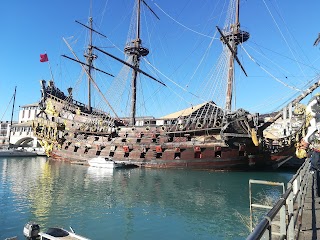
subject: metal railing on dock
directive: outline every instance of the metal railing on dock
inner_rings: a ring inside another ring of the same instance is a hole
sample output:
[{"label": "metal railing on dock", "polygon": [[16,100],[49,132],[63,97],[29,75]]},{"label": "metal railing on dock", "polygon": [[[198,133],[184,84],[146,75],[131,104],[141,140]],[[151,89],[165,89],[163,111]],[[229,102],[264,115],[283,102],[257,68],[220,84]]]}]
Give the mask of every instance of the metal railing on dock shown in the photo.
[{"label": "metal railing on dock", "polygon": [[[298,237],[301,226],[301,222],[306,193],[308,188],[308,178],[310,163],[309,159],[308,158],[289,182],[288,182],[286,191],[284,193],[268,213],[255,227],[251,234],[247,238],[247,240],[260,239],[297,239]],[[251,193],[250,191],[250,214],[251,216],[252,207],[267,207],[257,204],[251,202]],[[262,184],[268,183],[265,181],[250,180],[249,184],[255,183]],[[273,183],[274,185],[278,185],[278,183]]]},{"label": "metal railing on dock", "polygon": [[261,204],[253,203],[252,200],[252,185],[255,184],[265,185],[272,186],[278,186],[282,187],[282,194],[286,193],[285,192],[285,185],[284,183],[274,182],[259,180],[254,180],[250,179],[249,182],[249,190],[250,208],[250,227],[251,233],[253,230],[253,210],[254,208],[263,209],[268,209],[270,210],[274,207],[265,204]]}]

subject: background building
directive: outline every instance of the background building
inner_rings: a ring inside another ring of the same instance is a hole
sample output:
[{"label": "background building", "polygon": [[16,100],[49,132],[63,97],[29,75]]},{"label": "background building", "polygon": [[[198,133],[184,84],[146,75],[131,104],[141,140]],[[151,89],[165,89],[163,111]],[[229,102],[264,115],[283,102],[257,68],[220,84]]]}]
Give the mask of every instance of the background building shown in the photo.
[{"label": "background building", "polygon": [[[11,121],[0,121],[0,146],[3,145],[8,145],[9,143],[9,137]],[[13,124],[17,124],[17,122],[13,122]]]},{"label": "background building", "polygon": [[[34,104],[23,105],[25,106],[20,106],[18,123],[17,121],[12,126],[11,132],[10,143],[17,146],[30,147],[40,147],[40,145],[37,140],[37,139],[33,134],[32,127],[32,123],[36,116],[40,111],[38,103],[32,103]],[[8,126],[7,133],[8,135],[10,130],[10,129]]]}]

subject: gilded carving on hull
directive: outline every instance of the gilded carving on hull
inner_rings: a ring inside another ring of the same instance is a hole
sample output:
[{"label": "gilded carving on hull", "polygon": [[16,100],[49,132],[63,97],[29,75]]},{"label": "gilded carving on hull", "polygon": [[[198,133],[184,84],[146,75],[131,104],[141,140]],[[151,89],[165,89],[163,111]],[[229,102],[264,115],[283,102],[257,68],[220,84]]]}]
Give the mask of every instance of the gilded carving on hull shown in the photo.
[{"label": "gilded carving on hull", "polygon": [[48,141],[44,140],[39,140],[40,145],[43,147],[47,156],[50,157],[53,149],[53,143],[49,143]]},{"label": "gilded carving on hull", "polygon": [[59,114],[55,108],[55,107],[49,99],[46,103],[46,107],[45,111],[46,113],[57,117]]},{"label": "gilded carving on hull", "polygon": [[296,105],[293,112],[295,115],[301,115],[305,114],[306,108],[306,106],[300,103],[296,104]]}]

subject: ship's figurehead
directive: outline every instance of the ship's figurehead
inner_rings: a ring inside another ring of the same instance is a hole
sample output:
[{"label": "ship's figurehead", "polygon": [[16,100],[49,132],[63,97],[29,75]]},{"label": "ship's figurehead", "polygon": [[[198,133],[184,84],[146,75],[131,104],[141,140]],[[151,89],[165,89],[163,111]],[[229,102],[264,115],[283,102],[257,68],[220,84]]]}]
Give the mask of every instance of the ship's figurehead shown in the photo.
[{"label": "ship's figurehead", "polygon": [[316,94],[309,102],[306,108],[306,126],[308,126],[307,133],[305,137],[303,137],[301,141],[297,144],[296,155],[299,158],[303,158],[307,157],[307,150],[309,149],[320,152],[320,94]]}]

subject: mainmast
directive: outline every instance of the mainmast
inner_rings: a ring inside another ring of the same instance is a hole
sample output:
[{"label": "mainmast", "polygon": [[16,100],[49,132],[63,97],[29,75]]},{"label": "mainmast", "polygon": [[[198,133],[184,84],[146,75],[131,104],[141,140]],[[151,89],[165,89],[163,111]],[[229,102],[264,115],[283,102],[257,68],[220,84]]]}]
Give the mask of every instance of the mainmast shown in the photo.
[{"label": "mainmast", "polygon": [[149,51],[146,47],[142,47],[142,42],[140,38],[140,18],[141,0],[137,0],[137,11],[136,34],[136,38],[129,43],[127,43],[127,45],[124,49],[125,53],[130,56],[132,56],[132,64],[134,68],[133,69],[131,87],[132,92],[131,101],[130,125],[135,125],[136,111],[136,99],[137,77],[138,73],[137,69],[139,69],[140,63],[140,57],[148,55]]},{"label": "mainmast", "polygon": [[221,41],[229,47],[230,53],[227,84],[226,103],[226,107],[225,105],[226,110],[231,111],[232,99],[233,88],[234,76],[234,60],[236,59],[239,64],[242,68],[244,70],[239,61],[237,58],[237,48],[238,44],[242,43],[248,40],[249,38],[249,33],[244,31],[240,31],[239,13],[240,5],[240,0],[236,0],[236,13],[235,23],[231,25],[231,31],[226,33],[220,37]]},{"label": "mainmast", "polygon": [[97,56],[93,54],[92,37],[92,24],[93,20],[91,16],[89,19],[89,30],[90,28],[89,35],[89,42],[88,46],[87,51],[84,55],[87,61],[87,65],[88,77],[88,109],[90,113],[92,109],[91,104],[91,71],[93,67],[93,59],[94,61],[97,57]]}]

